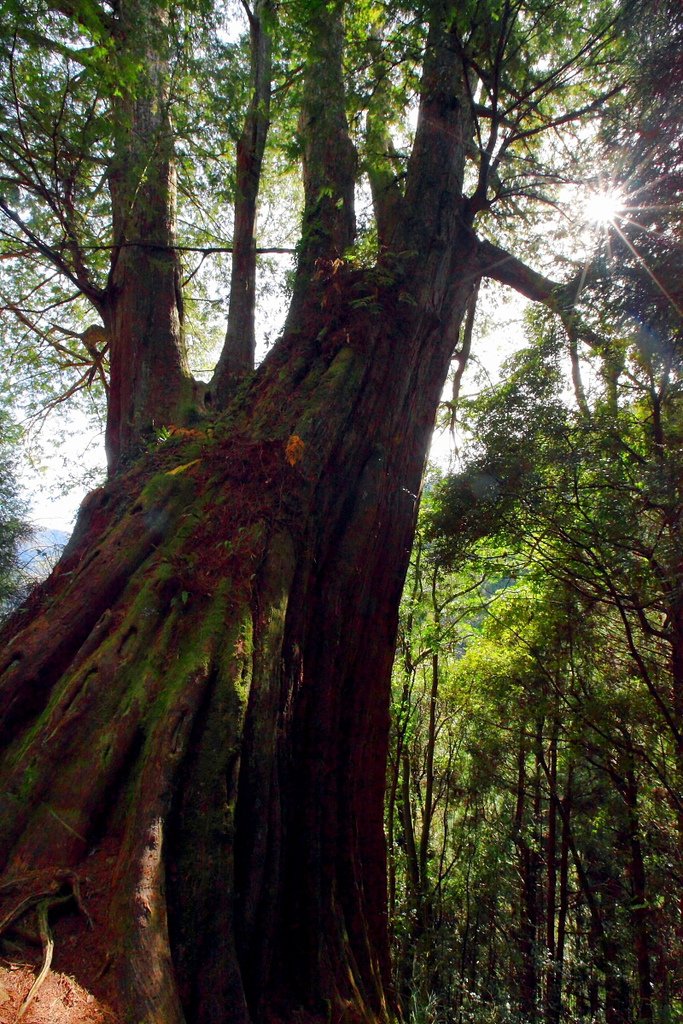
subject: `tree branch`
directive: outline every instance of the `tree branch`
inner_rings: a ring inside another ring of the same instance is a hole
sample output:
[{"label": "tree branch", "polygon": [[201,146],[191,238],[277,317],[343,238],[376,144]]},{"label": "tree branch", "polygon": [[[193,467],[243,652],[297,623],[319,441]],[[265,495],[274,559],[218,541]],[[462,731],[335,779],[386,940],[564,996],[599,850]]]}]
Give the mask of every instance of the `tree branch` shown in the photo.
[{"label": "tree branch", "polygon": [[56,249],[44,242],[21,218],[17,213],[10,208],[4,197],[0,194],[0,209],[19,229],[24,237],[28,239],[36,250],[48,260],[98,308],[102,304],[104,297],[103,290],[95,287],[89,280],[83,280],[66,262]]},{"label": "tree branch", "polygon": [[93,46],[76,49],[67,45],[61,41],[53,39],[34,28],[24,25],[20,25],[15,28],[16,37],[30,46],[42,48],[52,53],[58,54],[86,68],[91,66],[92,58],[97,54],[97,48]]},{"label": "tree branch", "polygon": [[541,302],[558,313],[561,308],[573,307],[578,294],[578,288],[570,299],[572,282],[564,285],[554,281],[535,271],[520,260],[501,248],[486,240],[481,240],[479,244],[477,253],[482,275],[509,286],[533,301]]},{"label": "tree branch", "polygon": [[[83,247],[87,251],[109,251],[127,248],[139,248],[179,252],[198,253],[204,256],[219,254],[232,254],[235,246],[212,246],[204,247],[200,246],[162,245],[157,243],[129,240],[116,244],[89,246]],[[256,247],[254,251],[258,255],[278,254],[293,255],[298,251],[293,247],[274,247]]]},{"label": "tree branch", "polygon": [[48,9],[73,21],[92,35],[97,30],[104,35],[110,34],[114,31],[116,23],[115,19],[104,11],[96,4],[84,4],[82,0],[49,0]]},{"label": "tree branch", "polygon": [[522,261],[489,241],[481,240],[478,247],[478,255],[482,276],[496,280],[510,287],[531,300],[543,304],[560,318],[568,336],[572,366],[572,377],[580,410],[585,415],[590,414],[580,378],[578,362],[578,341],[582,340],[592,347],[599,347],[603,340],[583,322],[576,312],[576,305],[582,290],[590,275],[589,269],[583,268],[566,283],[559,283],[535,271]]}]

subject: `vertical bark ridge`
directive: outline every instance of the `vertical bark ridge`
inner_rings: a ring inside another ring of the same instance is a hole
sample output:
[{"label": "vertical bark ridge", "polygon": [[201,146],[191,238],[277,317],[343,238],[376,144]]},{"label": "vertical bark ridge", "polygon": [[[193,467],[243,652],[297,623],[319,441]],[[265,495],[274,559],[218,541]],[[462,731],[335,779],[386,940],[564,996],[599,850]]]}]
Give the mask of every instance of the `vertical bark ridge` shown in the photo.
[{"label": "vertical bark ridge", "polygon": [[[414,314],[419,326],[434,343],[410,347],[416,322],[406,313],[406,334],[395,325],[391,335],[366,323],[366,338],[340,330],[350,343],[342,347],[332,365],[355,383],[354,416],[343,431],[338,424],[328,424],[338,438],[322,468],[314,505],[320,510],[315,533],[306,540],[307,556],[296,576],[291,605],[298,613],[289,621],[285,648],[290,684],[283,721],[283,805],[289,809],[284,826],[290,851],[282,870],[284,902],[279,911],[285,923],[274,969],[282,984],[297,985],[320,1010],[326,985],[362,1019],[363,1005],[381,1018],[388,984],[387,962],[368,951],[386,949],[386,909],[383,904],[385,859],[382,829],[383,770],[378,770],[388,737],[387,684],[395,635],[397,602],[408,557],[423,459],[450,353],[449,333],[432,317]],[[319,420],[310,415],[299,429],[315,463],[318,440],[326,429],[322,408]],[[376,375],[390,373],[395,388],[390,410],[378,393]],[[460,316],[471,286],[464,283],[454,304]],[[350,741],[357,729],[365,739],[360,746]],[[300,622],[301,608],[316,610]],[[325,399],[324,380],[319,382],[321,406]],[[354,962],[351,985],[345,966]],[[431,351],[429,359],[419,358],[418,352]],[[320,934],[329,937],[321,947]],[[335,485],[344,479],[347,489]]]},{"label": "vertical bark ridge", "polygon": [[464,208],[463,191],[465,161],[468,143],[472,135],[472,112],[456,32],[451,28],[452,12],[449,0],[432,0],[415,140],[409,161],[405,197],[407,214],[402,227],[414,245],[423,250],[439,239],[443,245],[451,243],[454,230],[459,231],[459,217]]},{"label": "vertical bark ridge", "polygon": [[333,261],[341,258],[355,238],[354,192],[357,162],[355,147],[350,138],[345,106],[346,93],[342,65],[344,43],[343,0],[335,0],[331,5],[311,4],[308,14],[307,35],[308,50],[299,129],[303,145],[304,210],[298,272],[299,290],[307,288],[319,260]]},{"label": "vertical bark ridge", "polygon": [[167,855],[168,895],[171,945],[182,1003],[197,1020],[247,1022],[249,1017],[235,942],[237,908],[235,904],[234,847],[237,830],[235,816],[244,714],[252,677],[250,653],[253,641],[253,619],[247,606],[235,620],[227,637],[221,641],[217,669],[197,716],[169,818]]}]

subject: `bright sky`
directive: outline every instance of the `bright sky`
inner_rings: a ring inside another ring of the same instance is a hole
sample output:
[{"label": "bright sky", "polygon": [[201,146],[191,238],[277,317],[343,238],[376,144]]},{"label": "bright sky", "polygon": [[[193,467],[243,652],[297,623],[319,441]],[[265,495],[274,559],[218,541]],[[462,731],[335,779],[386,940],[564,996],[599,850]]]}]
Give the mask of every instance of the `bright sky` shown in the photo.
[{"label": "bright sky", "polygon": [[[44,454],[39,458],[37,453],[33,465],[24,465],[19,475],[19,482],[30,505],[30,521],[39,529],[53,529],[71,533],[79,505],[93,485],[91,477],[84,481],[85,474],[94,472],[104,474],[106,464],[103,435],[95,431],[82,415],[63,406],[59,412],[60,428],[66,428],[67,439],[57,444],[49,439],[50,419],[42,429],[46,433]],[[41,438],[36,438],[36,448],[41,447]],[[71,481],[70,487],[65,481]]]}]

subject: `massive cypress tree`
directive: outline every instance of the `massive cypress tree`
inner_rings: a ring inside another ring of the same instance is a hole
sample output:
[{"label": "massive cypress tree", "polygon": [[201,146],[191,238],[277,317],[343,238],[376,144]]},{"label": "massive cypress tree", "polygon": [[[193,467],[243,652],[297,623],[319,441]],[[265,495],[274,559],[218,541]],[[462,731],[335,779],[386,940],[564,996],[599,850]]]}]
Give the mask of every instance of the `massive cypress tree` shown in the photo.
[{"label": "massive cypress tree", "polygon": [[[63,234],[46,243],[7,196],[0,205],[17,239],[33,245],[87,296],[104,321],[111,358],[108,421],[109,481],[84,502],[73,537],[57,570],[5,627],[0,672],[1,743],[0,848],[7,924],[37,902],[79,893],[80,878],[106,878],[107,895],[93,941],[104,956],[84,985],[105,986],[125,1020],[157,1024],[291,1020],[380,1021],[392,1016],[386,920],[383,801],[390,679],[398,606],[413,533],[422,472],[439,398],[472,295],[483,276],[497,279],[554,308],[575,333],[575,284],[559,287],[475,232],[477,219],[539,199],[546,177],[536,139],[595,110],[613,85],[612,16],[587,3],[584,24],[541,3],[453,4],[446,0],[397,7],[359,29],[358,12],[340,2],[294,4],[291,13],[303,77],[298,100],[305,205],[296,276],[284,333],[257,371],[238,380],[248,358],[223,354],[213,387],[194,385],[185,367],[174,211],[174,152],[166,33],[173,14],[163,5],[124,1],[113,8],[65,1],[49,5],[50,17],[74,19],[130,71],[108,106],[114,127],[107,169],[111,207],[111,262],[105,282],[95,286],[77,243],[77,218],[53,157],[54,187],[34,187],[30,198],[53,204]],[[254,91],[240,151],[252,174],[242,175],[242,202],[251,205],[262,162],[264,35],[252,21]],[[355,241],[354,191],[361,167],[370,180],[378,238],[376,257],[363,265],[347,256]],[[409,155],[401,153],[388,130],[398,93],[419,80],[417,126]],[[343,61],[347,34],[352,55],[376,63],[369,77],[351,79]],[[11,154],[17,176],[29,176],[20,138]],[[365,142],[348,125],[359,109],[368,114]],[[35,45],[32,26],[18,25],[13,44]],[[246,237],[245,286],[250,291],[254,244]],[[160,423],[176,428],[164,444],[149,444]],[[404,63],[410,68],[399,89],[393,76]]]}]

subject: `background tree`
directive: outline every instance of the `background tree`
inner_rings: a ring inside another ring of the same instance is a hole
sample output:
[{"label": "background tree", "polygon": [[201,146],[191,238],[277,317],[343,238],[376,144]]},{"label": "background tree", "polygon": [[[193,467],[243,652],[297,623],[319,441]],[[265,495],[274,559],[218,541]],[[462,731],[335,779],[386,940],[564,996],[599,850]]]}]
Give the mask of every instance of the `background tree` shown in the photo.
[{"label": "background tree", "polygon": [[[661,740],[644,695],[605,635],[610,616],[547,576],[541,563],[526,565],[489,541],[454,574],[440,563],[435,591],[445,596],[473,581],[447,644],[430,635],[439,652],[438,732],[435,750],[437,809],[431,820],[431,843],[424,886],[432,907],[427,928],[417,928],[412,835],[420,836],[425,822],[428,716],[420,714],[421,684],[406,689],[403,664],[395,666],[395,748],[409,768],[404,785],[387,811],[395,817],[390,827],[396,969],[414,1019],[543,1019],[665,1020],[678,1011],[676,931],[680,870],[672,869],[678,845],[676,811],[661,782],[661,770],[674,767],[670,759],[657,762]],[[402,644],[423,644],[424,621],[413,598],[404,605]],[[425,577],[424,542],[416,572]],[[390,780],[396,755],[390,755]]]},{"label": "background tree", "polygon": [[[471,563],[507,583],[503,599],[487,606],[480,636],[461,635],[465,651],[449,671],[479,695],[494,691],[478,733],[491,736],[489,751],[479,747],[479,757],[488,761],[494,748],[499,774],[491,790],[507,857],[493,862],[516,866],[505,882],[488,880],[479,904],[501,900],[517,927],[502,940],[515,951],[510,976],[497,956],[489,955],[490,974],[481,990],[461,962],[460,986],[467,994],[459,1012],[476,1014],[479,998],[494,1004],[499,1014],[510,995],[524,1019],[593,1016],[616,1021],[666,1019],[680,1011],[679,949],[681,872],[680,849],[681,784],[675,610],[681,587],[680,560],[680,305],[673,266],[680,257],[680,180],[677,173],[675,111],[646,86],[655,67],[665,80],[675,73],[678,56],[659,21],[646,38],[626,108],[614,103],[604,142],[624,189],[618,206],[603,223],[600,249],[584,273],[591,328],[580,337],[569,321],[570,359],[565,362],[554,326],[544,317],[531,320],[527,337],[534,343],[507,363],[502,382],[458,409],[473,438],[462,472],[436,486],[428,511],[428,536],[436,563],[462,571]],[[430,998],[454,1014],[453,992],[442,975],[431,979]],[[451,920],[465,919],[468,942],[471,912],[455,885],[449,893]],[[497,703],[502,666],[503,687],[521,686],[502,709]],[[454,954],[445,934],[438,937],[445,962]],[[662,134],[647,130],[656,108],[662,121]],[[518,735],[517,761],[505,753]],[[496,949],[496,929],[489,925],[487,942]],[[539,283],[528,280],[529,294],[540,295]],[[471,870],[464,855],[454,872]],[[681,31],[674,17],[671,34]]]},{"label": "background tree", "polygon": [[[681,306],[675,267],[680,261],[680,121],[663,88],[677,77],[679,13],[661,9],[643,31],[638,71],[622,102],[611,105],[603,140],[605,160],[594,187],[604,192],[621,182],[619,202],[602,224],[599,250],[584,271],[592,329],[580,336],[569,320],[569,362],[562,357],[561,339],[543,316],[532,321],[527,337],[535,343],[507,364],[502,383],[457,410],[471,437],[462,474],[435,486],[426,508],[427,531],[414,572],[423,579],[426,544],[442,595],[480,579],[480,614],[470,608],[451,645],[439,646],[439,693],[448,727],[435,758],[448,758],[436,839],[450,854],[431,859],[427,886],[439,896],[440,910],[417,953],[402,938],[411,932],[410,834],[420,834],[425,815],[423,764],[428,741],[414,717],[420,697],[396,679],[396,749],[411,745],[410,791],[399,807],[410,810],[409,833],[390,799],[388,807],[396,914],[395,944],[398,974],[413,1000],[416,1019],[541,1019],[668,1020],[680,1012],[680,765],[674,604],[681,589],[679,459]],[[421,643],[420,620],[409,602],[401,626],[410,650]],[[451,733],[461,741],[455,763],[449,757]],[[490,592],[497,579],[503,586],[494,602]],[[540,295],[535,282],[527,280],[528,293]],[[409,595],[423,590],[409,579]]]},{"label": "background tree", "polygon": [[[8,73],[4,81],[2,154],[3,170],[4,257],[13,267],[5,310],[79,375],[68,386],[69,392],[98,380],[107,390],[107,445],[111,467],[137,453],[143,440],[168,423],[182,423],[202,397],[189,377],[185,342],[181,251],[177,246],[178,132],[191,133],[183,142],[213,148],[225,141],[225,131],[209,141],[197,112],[191,125],[183,112],[173,124],[174,111],[191,100],[190,69],[196,89],[202,82],[189,58],[190,46],[204,47],[212,18],[187,8],[129,2],[110,10],[107,5],[39,5],[18,5],[6,22],[3,43]],[[215,181],[206,181],[208,156],[198,170],[182,162],[184,206],[198,187],[217,189]],[[213,37],[206,60],[224,60],[226,51]],[[213,87],[223,88],[225,76],[215,73]],[[99,322],[86,326],[93,313]]]}]

